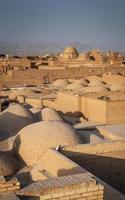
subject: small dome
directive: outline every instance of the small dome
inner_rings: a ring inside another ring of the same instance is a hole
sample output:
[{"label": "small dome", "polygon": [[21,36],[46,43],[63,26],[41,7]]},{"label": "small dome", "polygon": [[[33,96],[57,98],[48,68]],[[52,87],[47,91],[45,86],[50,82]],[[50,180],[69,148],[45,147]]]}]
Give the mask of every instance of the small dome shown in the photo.
[{"label": "small dome", "polygon": [[52,108],[45,108],[43,109],[42,110],[42,120],[45,121],[58,121],[63,122],[63,120],[56,110]]},{"label": "small dome", "polygon": [[109,87],[110,90],[114,92],[121,91],[125,91],[125,83],[113,83],[115,84],[111,84]]},{"label": "small dome", "polygon": [[[8,146],[10,147],[7,147],[11,149],[13,145],[13,141],[16,135],[21,129],[30,124],[36,122],[36,119],[30,111],[23,106],[19,104],[10,104],[8,108],[2,112],[0,114],[0,142],[2,142],[2,143],[6,141]],[[4,150],[6,150],[5,148]]]},{"label": "small dome", "polygon": [[86,79],[89,81],[94,81],[99,80],[99,77],[92,75],[94,76],[88,76]]},{"label": "small dome", "polygon": [[75,91],[79,90],[85,86],[83,84],[78,82],[79,83],[75,82],[70,84],[66,87],[66,90],[71,90]]},{"label": "small dome", "polygon": [[53,89],[55,88],[56,89],[64,89],[69,85],[69,81],[65,79],[57,79],[57,80],[53,82],[53,84],[49,87]]},{"label": "small dome", "polygon": [[89,82],[87,79],[81,78],[83,79],[77,79],[72,82],[77,83],[81,83],[86,86],[87,84],[88,86]]},{"label": "small dome", "polygon": [[39,93],[37,92],[41,93],[40,92],[36,90],[24,89],[18,89],[10,91],[9,96],[11,99],[12,99],[18,96],[27,96],[25,97],[30,96],[35,96],[35,95]]},{"label": "small dome", "polygon": [[89,84],[87,85],[92,86],[104,86],[105,85],[102,81],[98,80],[91,80]]},{"label": "small dome", "polygon": [[[19,149],[19,154],[25,162],[26,164],[31,165],[38,163],[42,158],[42,157],[49,147],[56,147],[59,145],[63,146],[68,145],[75,145],[80,143],[80,139],[75,132],[73,128],[69,125],[65,123],[61,122],[53,121],[54,122],[47,121],[43,121],[41,122],[35,123],[24,128],[19,132],[19,136],[17,138],[15,142],[15,146]],[[18,143],[19,140],[19,145]]]},{"label": "small dome", "polygon": [[94,86],[96,87],[93,86],[89,86],[87,87],[83,90],[81,91],[85,93],[94,92],[104,92],[105,90],[105,92],[109,90],[104,86]]},{"label": "small dome", "polygon": [[34,117],[31,111],[24,106],[20,104],[16,103],[11,103],[13,104],[10,104],[8,108],[4,111],[2,112],[5,113],[7,112],[8,114],[8,112],[12,114],[18,115],[18,116],[33,120],[34,120]]},{"label": "small dome", "polygon": [[8,176],[13,174],[17,171],[18,167],[18,164],[14,157],[6,152],[0,152],[0,176]]}]

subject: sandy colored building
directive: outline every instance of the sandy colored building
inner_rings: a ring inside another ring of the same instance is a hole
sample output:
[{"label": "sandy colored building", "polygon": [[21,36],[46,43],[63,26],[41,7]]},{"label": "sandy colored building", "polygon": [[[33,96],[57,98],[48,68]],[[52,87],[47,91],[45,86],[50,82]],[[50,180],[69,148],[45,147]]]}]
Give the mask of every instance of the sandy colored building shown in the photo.
[{"label": "sandy colored building", "polygon": [[[32,57],[27,58],[28,64],[34,61],[38,68],[26,70],[24,63],[22,64],[25,70],[15,70],[10,74],[1,77],[2,83],[5,87],[1,91],[0,135],[0,199],[5,200],[20,200],[18,199],[39,200],[125,200],[125,113],[125,68],[119,65],[114,66],[101,63],[106,62],[107,56],[98,50],[94,50],[80,56],[74,47],[67,47],[64,51],[60,59],[51,60],[50,56],[45,56],[43,60]],[[3,106],[6,102],[6,97],[9,102],[5,109]],[[115,55],[115,61],[117,61],[117,55]],[[114,55],[115,54],[111,54],[111,59]]]}]

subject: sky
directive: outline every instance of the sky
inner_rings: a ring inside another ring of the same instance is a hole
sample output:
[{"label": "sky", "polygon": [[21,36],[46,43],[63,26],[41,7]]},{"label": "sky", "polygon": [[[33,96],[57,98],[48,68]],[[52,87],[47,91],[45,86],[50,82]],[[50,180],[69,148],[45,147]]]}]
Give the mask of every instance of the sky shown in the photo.
[{"label": "sky", "polygon": [[69,41],[75,42],[77,41],[85,43],[104,44],[111,45],[125,50],[125,0],[0,0],[0,41],[31,41],[60,42],[64,41],[71,42]]}]

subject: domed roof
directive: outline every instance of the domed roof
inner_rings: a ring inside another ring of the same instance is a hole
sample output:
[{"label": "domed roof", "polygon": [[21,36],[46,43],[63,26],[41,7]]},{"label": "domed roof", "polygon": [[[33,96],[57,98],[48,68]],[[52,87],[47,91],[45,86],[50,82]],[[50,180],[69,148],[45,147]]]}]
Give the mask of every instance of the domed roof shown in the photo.
[{"label": "domed roof", "polygon": [[76,82],[69,84],[66,88],[66,90],[74,90],[75,91],[80,89],[84,87],[84,85],[83,84],[78,82]]},{"label": "domed roof", "polygon": [[95,87],[93,86],[89,86],[85,88],[83,92],[85,93],[94,92],[98,92],[107,91],[108,90],[105,86],[99,85],[101,86],[95,86]]},{"label": "domed roof", "polygon": [[31,111],[24,106],[20,104],[16,103],[13,103],[9,105],[9,106],[3,113],[9,112],[9,113],[13,114],[26,118],[33,120],[34,120],[34,117]]},{"label": "domed roof", "polygon": [[13,145],[13,141],[15,137],[15,136],[21,129],[30,124],[36,122],[36,118],[32,115],[34,114],[23,106],[19,104],[10,104],[8,108],[2,112],[0,114],[0,142],[4,142],[6,141],[9,146],[10,147],[7,147],[11,149]]},{"label": "domed roof", "polygon": [[83,79],[77,79],[72,82],[77,83],[82,83],[84,85],[88,85],[89,83],[90,82],[86,79],[82,78]]},{"label": "domed roof", "polygon": [[69,81],[65,79],[57,79],[57,80],[53,82],[53,84],[49,87],[53,88],[58,89],[64,89],[69,85]]},{"label": "domed roof", "polygon": [[66,47],[64,50],[64,54],[78,54],[78,53],[75,47],[69,46],[70,47]]},{"label": "domed roof", "polygon": [[99,80],[99,77],[92,75],[94,76],[88,76],[86,79],[90,81],[93,81],[96,80],[94,81]]},{"label": "domed roof", "polygon": [[121,91],[125,91],[125,83],[114,83],[110,85],[109,88],[110,90],[114,92]]},{"label": "domed roof", "polygon": [[42,109],[42,120],[45,121],[58,121],[63,122],[63,120],[56,110],[52,108],[47,108],[49,107]]},{"label": "domed roof", "polygon": [[18,89],[10,91],[9,96],[10,98],[14,98],[18,96],[33,96],[37,94],[38,94],[38,91],[40,94],[40,91],[27,89]]},{"label": "domed roof", "polygon": [[[63,146],[66,145],[75,145],[80,143],[80,139],[75,132],[73,128],[69,125],[65,123],[61,122],[53,121],[54,122],[47,121],[43,121],[41,122],[35,123],[24,128],[19,132],[19,136],[17,138],[15,142],[15,146],[20,150],[18,152],[19,154],[25,162],[26,164],[31,165],[38,163],[42,158],[42,157],[49,147],[56,147],[59,145]],[[19,140],[19,145],[18,143]]]},{"label": "domed roof", "polygon": [[18,164],[14,157],[6,152],[0,152],[0,176],[8,176],[13,174],[17,171],[18,167]]},{"label": "domed roof", "polygon": [[88,85],[91,86],[104,86],[105,85],[102,81],[98,80],[91,80]]}]

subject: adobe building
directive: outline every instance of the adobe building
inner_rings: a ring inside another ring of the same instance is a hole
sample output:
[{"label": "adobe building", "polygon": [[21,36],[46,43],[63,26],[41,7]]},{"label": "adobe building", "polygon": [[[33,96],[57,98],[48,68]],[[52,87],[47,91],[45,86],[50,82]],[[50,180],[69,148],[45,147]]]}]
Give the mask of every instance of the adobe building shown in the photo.
[{"label": "adobe building", "polygon": [[121,56],[119,52],[113,52],[109,51],[108,54],[109,63],[112,65],[121,64],[122,60]]},{"label": "adobe building", "polygon": [[[42,70],[37,69],[21,70],[15,71],[12,75],[15,87],[10,87],[10,82],[8,82],[9,88],[0,91],[3,96],[8,96],[10,105],[0,113],[0,199],[5,200],[27,200],[77,200],[125,200],[125,119],[125,78],[120,74],[124,73],[124,68],[119,66],[106,68],[105,66],[95,67],[69,67],[79,65],[84,61],[78,62],[79,57],[76,48],[70,47],[64,50],[64,60],[57,62],[65,65],[64,69]],[[92,62],[99,63],[103,62],[101,53],[96,49],[89,54],[83,56],[83,58],[88,60],[90,55],[94,58]],[[19,82],[20,84],[28,83],[39,84],[36,86],[18,86]],[[43,83],[42,81],[45,77],[49,77],[50,84]],[[12,99],[17,99],[16,103],[10,103]],[[113,73],[118,75],[111,75]]]},{"label": "adobe building", "polygon": [[[23,104],[11,104],[7,109],[0,113],[0,123],[1,121],[0,136],[0,198],[4,200],[18,199],[59,200],[106,200],[125,200],[125,174],[124,170],[125,164],[125,138],[124,133],[125,129],[124,112],[124,98],[125,96],[123,92],[113,93],[108,91],[102,92],[87,93],[82,96],[72,92],[58,92],[57,99],[53,98],[49,100],[42,99],[42,104],[50,107],[43,108],[36,100],[37,109],[29,107],[36,103],[26,104],[26,100]],[[83,112],[86,118],[81,123],[75,120],[72,125],[67,117],[70,113]],[[20,94],[22,93],[32,99],[35,93],[33,89],[27,89],[23,90],[19,89],[14,92],[10,95]],[[67,81],[57,81],[53,86],[68,86],[71,84]],[[93,84],[97,84],[98,81],[92,81],[89,87]],[[84,80],[80,80],[86,84],[90,84]],[[76,84],[75,89],[81,86]],[[63,116],[58,111],[63,111]],[[51,108],[53,106],[56,110]],[[121,119],[123,124],[121,125]]]},{"label": "adobe building", "polygon": [[67,60],[72,60],[77,59],[78,55],[78,53],[75,47],[69,47],[65,48],[61,57],[62,59]]},{"label": "adobe building", "polygon": [[93,61],[93,62],[102,64],[103,63],[107,63],[108,61],[108,56],[105,54],[99,51],[99,49],[95,49],[90,52],[88,52],[88,54],[89,60]]}]

